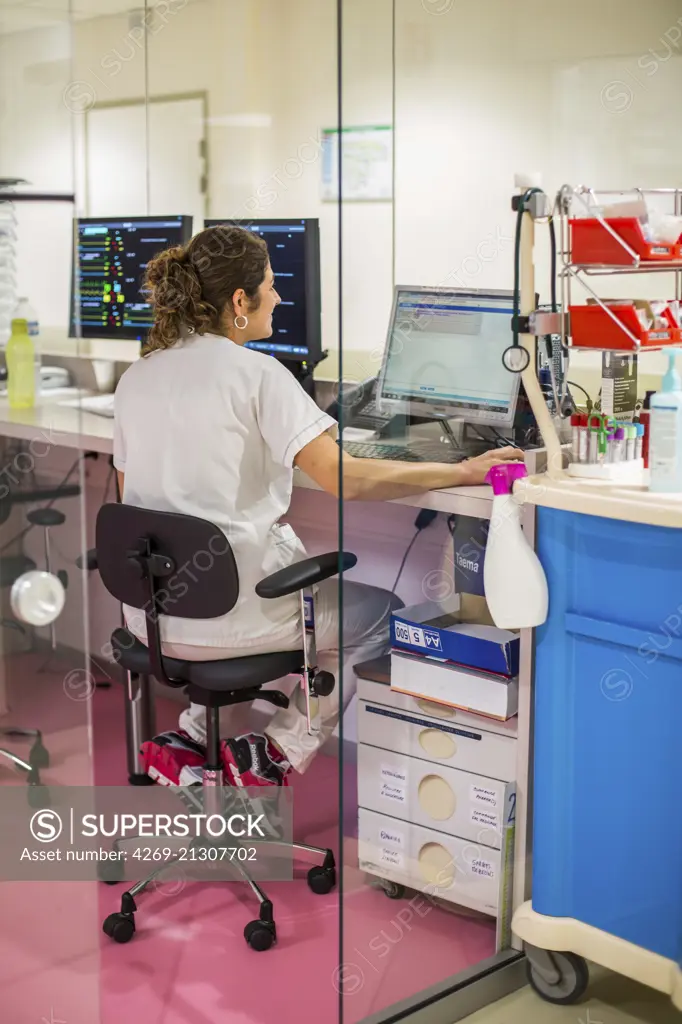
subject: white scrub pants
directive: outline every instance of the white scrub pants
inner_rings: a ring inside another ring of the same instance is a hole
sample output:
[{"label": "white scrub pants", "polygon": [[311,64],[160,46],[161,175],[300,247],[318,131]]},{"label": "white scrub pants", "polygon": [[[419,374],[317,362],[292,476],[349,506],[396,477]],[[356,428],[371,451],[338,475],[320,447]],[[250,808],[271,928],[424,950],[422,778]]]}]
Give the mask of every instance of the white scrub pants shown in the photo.
[{"label": "white scrub pants", "polygon": [[[331,579],[320,584],[315,599],[315,632],[317,648],[317,667],[331,672],[335,676],[336,685],[331,695],[311,700],[314,733],[308,734],[305,706],[305,695],[300,685],[296,684],[289,708],[276,711],[264,732],[280,748],[297,772],[306,772],[316,754],[332,734],[339,720],[341,708],[346,709],[356,690],[357,681],[353,669],[354,665],[380,656],[388,651],[390,645],[389,628],[391,611],[402,606],[402,601],[386,590],[350,581],[343,581],[343,629],[339,629],[339,580]],[[248,656],[282,649],[281,644],[273,646],[264,645],[245,649],[227,649],[192,647],[185,645],[163,644],[163,650],[168,656],[195,661],[209,661]],[[179,726],[198,742],[205,743],[205,707],[193,704],[180,715]],[[221,731],[224,736],[235,735],[230,729],[230,718],[234,705],[221,709]],[[341,673],[339,662],[339,647],[341,643]],[[277,683],[267,687],[281,688]]]}]

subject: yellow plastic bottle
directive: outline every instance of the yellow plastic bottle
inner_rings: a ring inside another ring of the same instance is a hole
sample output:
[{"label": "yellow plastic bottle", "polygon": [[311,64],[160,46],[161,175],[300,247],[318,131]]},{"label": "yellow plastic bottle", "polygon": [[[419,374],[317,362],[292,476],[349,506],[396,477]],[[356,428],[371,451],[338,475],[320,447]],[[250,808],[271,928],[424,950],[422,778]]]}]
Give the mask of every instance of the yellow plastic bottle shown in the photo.
[{"label": "yellow plastic bottle", "polygon": [[24,319],[13,319],[11,325],[11,334],[6,347],[6,358],[8,374],[8,393],[10,409],[23,409],[32,408],[35,403],[35,386],[34,347],[28,328],[28,322]]}]

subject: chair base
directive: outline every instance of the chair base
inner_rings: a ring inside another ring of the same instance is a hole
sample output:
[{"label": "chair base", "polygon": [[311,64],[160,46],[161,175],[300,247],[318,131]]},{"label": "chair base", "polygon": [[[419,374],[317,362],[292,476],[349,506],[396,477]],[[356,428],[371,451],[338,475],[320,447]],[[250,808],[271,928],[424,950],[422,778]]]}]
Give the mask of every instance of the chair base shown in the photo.
[{"label": "chair base", "polygon": [[50,760],[49,753],[43,744],[41,731],[24,729],[17,727],[2,727],[0,731],[0,736],[8,738],[30,738],[35,739],[26,759],[5,748],[0,748],[0,757],[8,761],[21,772],[25,772],[28,786],[28,802],[30,806],[36,809],[50,806],[51,799],[49,790],[42,782],[40,775],[40,769],[49,767]]},{"label": "chair base", "polygon": [[[135,883],[122,894],[120,911],[110,914],[103,923],[103,932],[117,943],[127,943],[133,938],[137,929],[135,915],[138,909],[136,898],[166,871],[180,860],[180,856],[174,856],[160,865],[145,877]],[[273,946],[277,938],[273,904],[259,884],[251,876],[238,859],[234,864],[239,874],[259,901],[259,916],[244,927],[244,939],[254,951],[265,951]],[[321,895],[329,893],[336,885],[336,868],[333,850],[273,839],[249,839],[249,846],[274,847],[290,851],[292,855],[298,852],[322,858],[322,863],[311,867],[307,874],[307,883],[312,892]],[[123,860],[113,859],[101,862],[100,879],[107,884],[117,884],[123,881],[125,870]],[[196,810],[203,806],[194,800],[205,794],[207,776],[210,770],[205,768],[205,785],[196,787],[196,794],[183,793],[183,801]],[[192,840],[189,845],[203,845],[208,841],[203,837],[198,840]],[[184,887],[183,880],[175,880],[178,884],[177,895]],[[120,843],[125,840],[115,839],[114,848],[118,850]],[[128,840],[143,837],[127,837]]]},{"label": "chair base", "polygon": [[[110,914],[103,923],[103,932],[117,943],[128,943],[134,936],[137,929],[135,915],[138,910],[136,898],[143,892],[173,864],[178,861],[174,858],[136,883],[122,894],[120,911]],[[247,923],[244,929],[244,939],[252,949],[259,952],[268,950],[276,943],[277,937],[273,904],[259,884],[252,879],[246,871],[242,869],[243,879],[251,888],[260,902],[259,917]],[[319,895],[328,894],[336,885],[336,867],[332,850],[290,843],[282,845],[293,851],[304,850],[322,857],[323,864],[311,866],[307,874],[307,883],[312,892]],[[117,884],[118,878],[102,878],[108,884]],[[109,862],[107,872],[111,873],[118,861]],[[181,882],[178,891],[183,887]]]}]

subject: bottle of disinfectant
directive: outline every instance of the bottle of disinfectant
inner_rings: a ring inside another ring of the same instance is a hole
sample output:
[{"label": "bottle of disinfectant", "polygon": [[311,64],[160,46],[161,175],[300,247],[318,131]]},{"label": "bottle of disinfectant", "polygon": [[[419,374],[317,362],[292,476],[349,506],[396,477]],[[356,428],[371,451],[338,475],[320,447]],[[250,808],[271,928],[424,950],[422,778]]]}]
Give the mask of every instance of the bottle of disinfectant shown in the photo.
[{"label": "bottle of disinfectant", "polygon": [[649,459],[650,477],[649,490],[657,492],[682,492],[682,383],[676,367],[677,350],[667,351],[669,362],[668,370],[663,379],[661,391],[652,396],[650,402],[650,428]]},{"label": "bottle of disinfectant", "polygon": [[548,590],[546,578],[541,563],[522,530],[520,515],[521,509],[512,492],[515,481],[528,474],[524,464],[509,463],[493,467],[485,478],[493,487],[494,496],[486,549],[484,568],[484,582],[485,596],[492,619],[498,628],[507,629],[529,628],[541,625],[546,620],[548,609]]},{"label": "bottle of disinfectant", "polygon": [[17,307],[14,313],[14,319],[24,319],[27,321],[29,337],[31,337],[34,351],[35,396],[36,402],[41,394],[41,367],[40,334],[38,318],[37,314],[30,304],[27,298],[19,298]]},{"label": "bottle of disinfectant", "polygon": [[10,409],[24,409],[33,407],[35,403],[35,385],[34,352],[33,342],[28,330],[28,322],[24,319],[14,318],[11,325],[11,334],[5,349],[8,374],[8,394]]}]

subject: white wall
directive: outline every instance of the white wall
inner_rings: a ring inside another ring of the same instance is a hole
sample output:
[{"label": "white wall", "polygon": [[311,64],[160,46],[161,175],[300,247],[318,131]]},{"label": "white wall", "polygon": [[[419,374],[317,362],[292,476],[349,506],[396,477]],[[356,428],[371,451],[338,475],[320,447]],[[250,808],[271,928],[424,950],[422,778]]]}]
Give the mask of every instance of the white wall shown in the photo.
[{"label": "white wall", "polygon": [[[460,0],[439,17],[443,5],[396,0],[395,58],[396,200],[391,203],[345,204],[342,215],[344,348],[366,350],[366,372],[372,372],[383,344],[394,273],[399,282],[501,287],[510,286],[512,217],[509,202],[515,170],[540,170],[550,192],[566,181],[606,188],[681,184],[682,113],[677,100],[682,79],[679,43],[681,0],[575,0],[569,11],[542,0],[511,4],[506,0]],[[337,348],[339,219],[336,205],[320,202],[319,130],[335,124],[338,115],[336,2],[328,0],[180,0],[165,18],[152,18],[146,38],[127,14],[109,14],[106,0],[90,7],[103,15],[76,23],[71,42],[66,25],[0,36],[0,173],[22,173],[38,185],[65,189],[75,181],[85,205],[80,158],[85,105],[202,91],[207,95],[211,216],[319,216],[322,228],[324,345]],[[390,123],[393,103],[392,0],[346,0],[343,6],[343,117],[346,124]],[[66,210],[22,212],[22,287],[34,296],[44,323],[64,327],[69,270]],[[539,231],[539,288],[547,295],[548,268],[542,262],[544,239]],[[661,280],[640,284],[649,295],[660,294]]]}]

